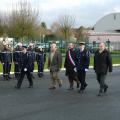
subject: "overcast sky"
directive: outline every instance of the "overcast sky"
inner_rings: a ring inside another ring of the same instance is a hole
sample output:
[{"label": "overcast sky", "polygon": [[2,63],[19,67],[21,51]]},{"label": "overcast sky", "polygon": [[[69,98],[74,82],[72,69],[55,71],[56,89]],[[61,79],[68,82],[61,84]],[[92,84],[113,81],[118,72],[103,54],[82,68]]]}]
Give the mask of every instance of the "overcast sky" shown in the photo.
[{"label": "overcast sky", "polygon": [[[92,27],[99,19],[105,15],[109,14],[110,13],[116,12],[120,12],[120,0],[29,0],[27,1],[31,1],[32,6],[35,7],[39,7],[42,16],[42,20],[46,22],[47,26],[50,27],[52,23],[56,21],[59,17],[59,16],[64,15],[70,15],[74,17],[75,17],[76,21],[75,23],[75,27],[78,27],[82,25],[86,27]],[[0,0],[0,10],[3,11],[7,11],[9,10],[21,0]]]}]

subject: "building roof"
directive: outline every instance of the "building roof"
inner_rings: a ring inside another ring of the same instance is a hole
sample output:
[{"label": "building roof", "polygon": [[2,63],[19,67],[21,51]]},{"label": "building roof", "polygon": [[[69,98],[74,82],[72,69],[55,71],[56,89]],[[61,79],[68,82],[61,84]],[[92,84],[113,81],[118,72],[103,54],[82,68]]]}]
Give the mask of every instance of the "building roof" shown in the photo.
[{"label": "building roof", "polygon": [[97,31],[101,32],[105,31],[110,32],[120,32],[120,13],[112,13],[110,14],[109,14],[101,18],[94,26],[94,30]]}]

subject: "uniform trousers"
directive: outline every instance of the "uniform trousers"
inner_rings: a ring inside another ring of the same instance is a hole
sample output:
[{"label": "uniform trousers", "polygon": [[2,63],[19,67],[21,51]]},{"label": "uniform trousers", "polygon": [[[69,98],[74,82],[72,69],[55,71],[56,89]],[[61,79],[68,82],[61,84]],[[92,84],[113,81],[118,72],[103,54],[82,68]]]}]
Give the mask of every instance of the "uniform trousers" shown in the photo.
[{"label": "uniform trousers", "polygon": [[33,86],[33,82],[32,77],[30,71],[21,71],[20,78],[18,80],[17,87],[20,88],[23,81],[25,75],[26,75],[29,82],[29,86]]},{"label": "uniform trousers", "polygon": [[84,90],[87,85],[86,81],[85,80],[86,76],[86,72],[81,70],[78,70],[77,73],[78,78],[80,82],[81,86],[80,90]]}]

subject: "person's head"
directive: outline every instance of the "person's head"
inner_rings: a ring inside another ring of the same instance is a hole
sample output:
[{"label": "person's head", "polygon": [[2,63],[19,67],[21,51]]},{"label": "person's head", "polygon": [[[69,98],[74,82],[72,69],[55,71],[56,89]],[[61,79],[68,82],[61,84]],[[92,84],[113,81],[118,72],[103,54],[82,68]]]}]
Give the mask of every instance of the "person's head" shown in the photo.
[{"label": "person's head", "polygon": [[22,51],[25,55],[27,52],[27,47],[25,46],[24,45]]},{"label": "person's head", "polygon": [[31,42],[29,45],[30,48],[33,48],[34,46],[33,42],[32,44]]},{"label": "person's head", "polygon": [[55,52],[57,48],[57,47],[56,43],[52,43],[50,46],[50,48],[51,52]]},{"label": "person's head", "polygon": [[68,45],[68,49],[73,49],[75,47],[73,43],[69,43]]},{"label": "person's head", "polygon": [[43,47],[41,46],[39,46],[38,49],[38,51],[43,51]]},{"label": "person's head", "polygon": [[103,42],[99,44],[99,50],[102,51],[106,48],[105,43],[103,43]]},{"label": "person's head", "polygon": [[22,43],[20,42],[17,44],[19,48],[22,48]]},{"label": "person's head", "polygon": [[3,47],[4,45],[4,49],[8,49],[8,44],[4,44]]},{"label": "person's head", "polygon": [[79,45],[80,50],[84,50],[85,46],[85,42],[80,42]]}]

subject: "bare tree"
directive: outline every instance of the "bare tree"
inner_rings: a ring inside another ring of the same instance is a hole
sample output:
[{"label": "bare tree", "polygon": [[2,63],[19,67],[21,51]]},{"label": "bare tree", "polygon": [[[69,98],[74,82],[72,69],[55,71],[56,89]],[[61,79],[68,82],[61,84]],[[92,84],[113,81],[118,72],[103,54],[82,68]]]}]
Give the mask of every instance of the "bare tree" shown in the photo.
[{"label": "bare tree", "polygon": [[20,2],[16,5],[16,9],[14,10],[12,10],[12,12],[9,17],[8,28],[9,28],[8,31],[9,36],[20,38],[23,40],[25,36],[26,37],[29,39],[31,39],[37,36],[39,36],[39,32],[38,32],[40,28],[40,15],[38,9],[33,9],[30,2],[23,0],[25,1]]},{"label": "bare tree", "polygon": [[65,16],[61,16],[59,20],[60,30],[62,33],[62,35],[64,39],[66,42],[66,51],[67,49],[67,44],[69,41],[72,34],[73,34],[72,29],[75,23],[75,18],[73,16],[67,15],[63,15]]},{"label": "bare tree", "polygon": [[60,28],[60,24],[58,22],[54,22],[51,27],[52,34],[58,38],[63,38],[63,34]]},{"label": "bare tree", "polygon": [[7,17],[5,11],[4,13],[0,12],[0,36],[5,37],[3,36],[7,36],[7,33],[6,35],[7,31]]},{"label": "bare tree", "polygon": [[88,36],[88,31],[89,29],[82,26],[80,26],[77,31],[76,33],[77,41],[80,42],[82,41],[87,42]]}]

